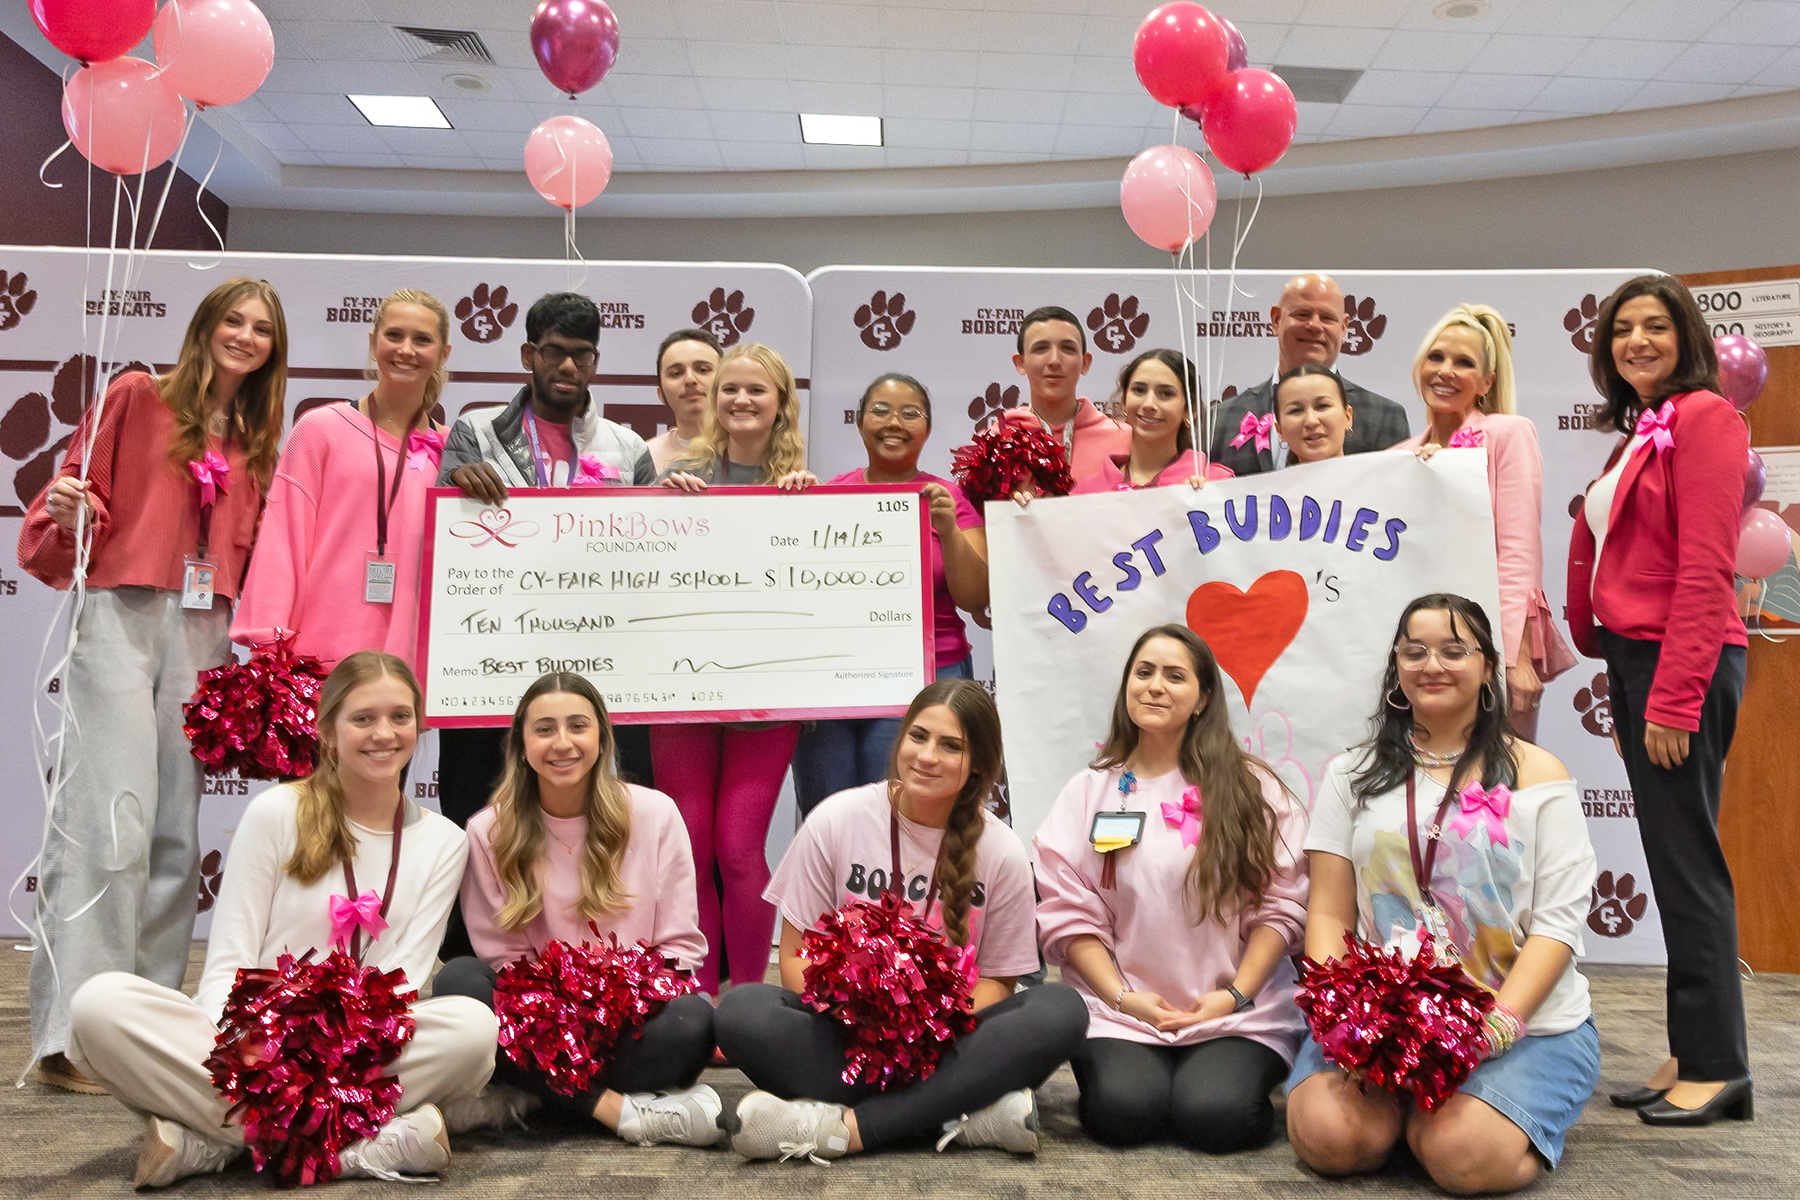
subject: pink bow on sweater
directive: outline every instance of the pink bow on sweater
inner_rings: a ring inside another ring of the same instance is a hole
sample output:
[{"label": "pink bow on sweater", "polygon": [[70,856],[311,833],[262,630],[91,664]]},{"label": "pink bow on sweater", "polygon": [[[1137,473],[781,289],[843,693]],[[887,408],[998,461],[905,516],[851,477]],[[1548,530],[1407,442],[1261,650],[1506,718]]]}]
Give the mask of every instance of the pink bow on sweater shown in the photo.
[{"label": "pink bow on sweater", "polygon": [[388,923],[380,914],[381,898],[372,888],[365,891],[353,901],[344,896],[332,895],[330,899],[331,935],[332,944],[347,951],[353,936],[360,927],[372,941],[388,928]]},{"label": "pink bow on sweater", "polygon": [[428,470],[435,473],[439,466],[445,442],[443,434],[434,430],[414,430],[409,434],[406,446],[407,456],[406,465],[408,470]]},{"label": "pink bow on sweater", "polygon": [[189,460],[187,467],[198,483],[200,490],[200,503],[203,508],[215,504],[217,495],[227,491],[227,482],[230,469],[228,462],[215,451],[207,451],[199,460]]},{"label": "pink bow on sweater", "polygon": [[1180,803],[1163,801],[1161,805],[1163,818],[1169,826],[1179,828],[1184,848],[1196,845],[1200,835],[1200,816],[1202,809],[1202,796],[1197,786],[1189,786],[1183,791]]},{"label": "pink bow on sweater", "polygon": [[1640,415],[1635,431],[1638,436],[1648,436],[1649,441],[1644,444],[1665,451],[1673,450],[1672,426],[1676,410],[1672,399],[1664,402],[1660,410],[1645,409]]},{"label": "pink bow on sweater", "polygon": [[1270,449],[1270,435],[1275,423],[1275,415],[1267,414],[1260,417],[1250,413],[1245,413],[1240,424],[1240,431],[1230,444],[1235,448],[1241,448],[1254,437],[1256,449],[1260,451]]},{"label": "pink bow on sweater", "polygon": [[1485,444],[1485,431],[1467,426],[1462,426],[1452,433],[1447,444],[1447,448],[1479,448]]},{"label": "pink bow on sweater", "polygon": [[1491,791],[1484,791],[1476,781],[1471,781],[1462,790],[1459,797],[1461,812],[1450,823],[1450,830],[1466,840],[1478,824],[1487,828],[1490,843],[1505,846],[1510,845],[1502,820],[1510,813],[1511,795],[1509,788],[1503,784],[1496,785]]},{"label": "pink bow on sweater", "polygon": [[569,481],[570,487],[590,487],[601,486],[620,480],[620,472],[618,468],[602,461],[596,454],[581,454],[578,460],[578,471]]}]

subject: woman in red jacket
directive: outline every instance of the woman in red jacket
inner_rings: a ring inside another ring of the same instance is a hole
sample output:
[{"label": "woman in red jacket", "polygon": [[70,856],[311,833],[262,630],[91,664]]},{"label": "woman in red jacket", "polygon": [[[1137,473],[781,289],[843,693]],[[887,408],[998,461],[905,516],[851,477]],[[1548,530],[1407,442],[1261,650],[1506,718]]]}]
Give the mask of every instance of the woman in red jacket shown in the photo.
[{"label": "woman in red jacket", "polygon": [[1589,491],[1573,531],[1567,579],[1569,624],[1579,650],[1607,661],[1616,740],[1627,769],[1667,950],[1667,1022],[1671,1056],[1642,1088],[1612,1094],[1613,1104],[1635,1108],[1648,1124],[1691,1125],[1752,1117],[1752,1091],[1739,975],[1733,885],[1717,833],[1722,774],[1744,685],[1746,633],[1736,610],[1733,578],[1748,440],[1745,423],[1718,391],[1717,362],[1705,320],[1687,289],[1670,276],[1648,275],[1624,283],[1599,311],[1590,374],[1606,402],[1598,424],[1626,435]]}]

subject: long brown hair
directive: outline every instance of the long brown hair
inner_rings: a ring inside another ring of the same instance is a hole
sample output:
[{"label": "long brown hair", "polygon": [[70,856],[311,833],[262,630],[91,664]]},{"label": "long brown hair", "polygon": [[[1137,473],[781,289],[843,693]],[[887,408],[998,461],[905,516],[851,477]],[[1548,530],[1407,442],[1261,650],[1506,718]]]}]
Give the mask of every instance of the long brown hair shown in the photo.
[{"label": "long brown hair", "polygon": [[545,695],[570,694],[587,701],[594,710],[599,734],[599,755],[589,775],[584,810],[586,830],[580,865],[581,897],[576,906],[579,917],[592,921],[627,908],[632,898],[622,885],[623,860],[630,837],[630,793],[612,770],[615,740],[605,703],[590,681],[579,674],[561,671],[544,674],[527,689],[517,705],[505,745],[506,767],[489,803],[495,812],[490,843],[506,899],[496,916],[503,929],[520,930],[543,911],[543,890],[537,867],[545,852],[547,836],[541,804],[538,775],[524,756],[527,710],[535,700]]},{"label": "long brown hair", "polygon": [[1112,714],[1108,737],[1091,766],[1098,771],[1123,767],[1138,745],[1140,732],[1127,711],[1126,690],[1141,649],[1154,637],[1178,641],[1189,654],[1202,697],[1202,707],[1189,722],[1180,747],[1179,759],[1182,778],[1200,789],[1204,806],[1201,837],[1186,876],[1186,891],[1195,925],[1213,919],[1222,923],[1243,906],[1255,902],[1266,890],[1274,873],[1277,815],[1266,800],[1253,766],[1274,779],[1268,766],[1242,749],[1232,731],[1217,660],[1204,640],[1183,624],[1151,627],[1138,638],[1128,655]]},{"label": "long brown hair", "polygon": [[161,398],[173,416],[176,430],[170,444],[170,464],[176,469],[205,455],[208,447],[206,401],[216,371],[210,343],[218,326],[239,303],[248,298],[260,299],[269,310],[273,327],[268,361],[242,380],[230,411],[226,437],[240,446],[259,490],[266,490],[275,468],[284,418],[288,339],[284,312],[277,292],[267,281],[239,275],[218,285],[205,296],[190,319],[174,368],[156,380]]},{"label": "long brown hair", "polygon": [[960,723],[970,774],[954,801],[940,845],[935,867],[945,933],[953,944],[963,947],[970,940],[968,915],[976,885],[976,854],[985,825],[984,810],[1004,770],[1000,719],[991,696],[980,685],[968,679],[947,679],[930,683],[916,695],[901,721],[901,732],[889,754],[890,804],[899,778],[898,755],[907,731],[923,710],[940,705],[948,708]]},{"label": "long brown hair", "polygon": [[1619,309],[1630,300],[1646,295],[1658,299],[1669,313],[1677,335],[1679,354],[1675,371],[1658,387],[1658,399],[1697,390],[1720,391],[1716,351],[1707,321],[1690,290],[1671,275],[1650,274],[1628,280],[1603,301],[1596,316],[1590,358],[1590,378],[1606,402],[1596,420],[1597,428],[1630,434],[1645,403],[1619,373],[1613,354],[1613,328]]},{"label": "long brown hair", "polygon": [[800,414],[795,377],[782,356],[770,346],[760,343],[742,343],[726,351],[713,375],[704,411],[702,428],[679,459],[684,465],[704,467],[713,463],[724,453],[727,445],[727,433],[717,419],[716,404],[723,368],[734,359],[747,358],[761,366],[768,374],[776,389],[778,404],[759,480],[763,484],[772,484],[787,474],[805,469],[806,460],[805,441],[800,429]]},{"label": "long brown hair", "polygon": [[447,361],[450,344],[450,314],[446,306],[433,295],[418,289],[398,289],[384,298],[377,309],[370,336],[369,366],[367,372],[370,379],[378,378],[374,363],[376,340],[389,310],[397,304],[409,304],[422,307],[433,313],[438,322],[438,334],[442,349],[436,366],[424,389],[421,425],[429,428],[430,416],[450,378]]},{"label": "long brown hair", "polygon": [[295,785],[298,797],[296,812],[297,837],[294,851],[284,870],[304,885],[314,883],[330,868],[354,857],[357,843],[344,810],[344,793],[339,774],[339,752],[335,742],[335,723],[347,699],[357,688],[384,678],[398,679],[412,691],[415,719],[423,706],[422,692],[416,678],[404,660],[384,652],[369,650],[354,652],[340,661],[325,681],[321,693],[317,723],[319,734],[319,761],[312,774]]}]

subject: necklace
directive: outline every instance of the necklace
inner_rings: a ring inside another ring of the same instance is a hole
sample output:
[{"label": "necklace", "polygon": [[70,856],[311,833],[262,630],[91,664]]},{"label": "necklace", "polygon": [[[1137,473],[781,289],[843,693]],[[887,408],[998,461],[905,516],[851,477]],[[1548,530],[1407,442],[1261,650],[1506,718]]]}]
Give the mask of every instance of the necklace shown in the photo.
[{"label": "necklace", "polygon": [[1437,753],[1421,749],[1409,733],[1408,741],[1415,764],[1428,769],[1454,766],[1462,757],[1464,749],[1445,753]]},{"label": "necklace", "polygon": [[546,833],[556,842],[564,847],[566,854],[571,855],[575,854],[576,845],[563,840],[555,831],[546,819],[544,826]]}]

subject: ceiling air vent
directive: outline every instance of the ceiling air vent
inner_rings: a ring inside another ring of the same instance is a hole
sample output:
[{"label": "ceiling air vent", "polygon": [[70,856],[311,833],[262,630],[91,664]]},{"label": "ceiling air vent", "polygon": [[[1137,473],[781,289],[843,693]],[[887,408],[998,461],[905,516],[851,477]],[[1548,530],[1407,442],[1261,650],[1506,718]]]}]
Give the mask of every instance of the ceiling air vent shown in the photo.
[{"label": "ceiling air vent", "polygon": [[413,61],[440,63],[468,63],[491,64],[495,61],[479,34],[475,31],[418,27],[396,26],[395,28],[414,55]]},{"label": "ceiling air vent", "polygon": [[1269,68],[1287,83],[1297,102],[1342,104],[1363,74],[1362,70],[1277,65]]}]

